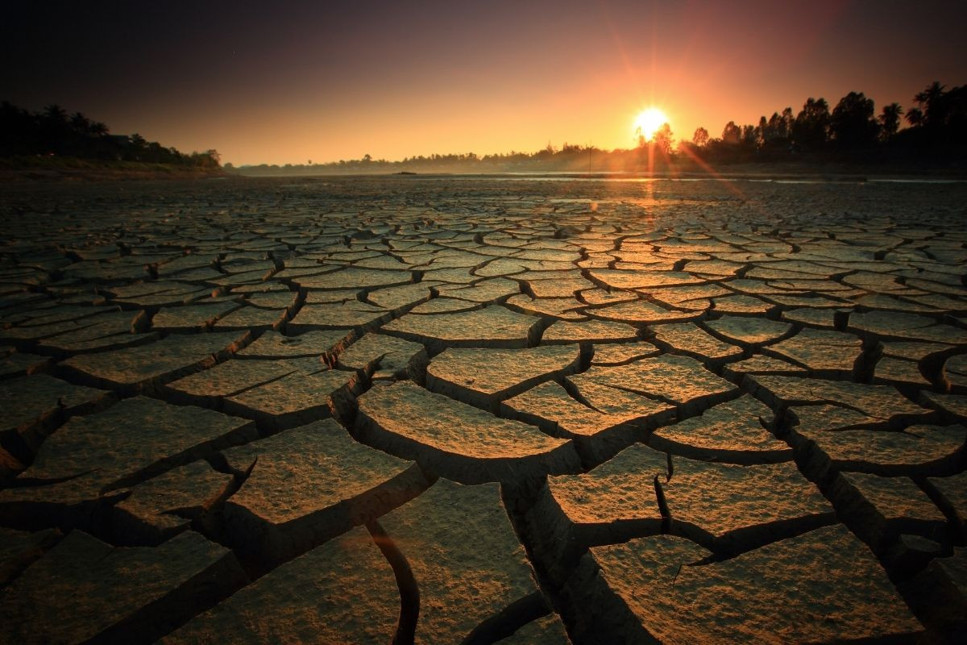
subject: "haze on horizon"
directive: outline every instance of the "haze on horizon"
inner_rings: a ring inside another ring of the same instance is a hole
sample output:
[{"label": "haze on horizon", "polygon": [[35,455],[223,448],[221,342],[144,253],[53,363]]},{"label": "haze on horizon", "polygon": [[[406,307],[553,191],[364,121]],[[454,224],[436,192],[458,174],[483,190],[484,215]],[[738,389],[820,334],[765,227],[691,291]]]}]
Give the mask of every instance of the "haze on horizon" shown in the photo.
[{"label": "haze on horizon", "polygon": [[667,114],[676,139],[689,139],[699,125],[718,137],[725,122],[750,123],[790,105],[796,113],[808,97],[825,97],[831,106],[849,91],[862,91],[880,107],[893,101],[909,108],[913,95],[935,79],[949,86],[967,84],[967,48],[963,47],[962,27],[967,21],[967,4],[934,0],[912,4],[895,0],[819,0],[796,7],[756,0],[742,2],[625,0],[458,3],[428,0],[407,4],[377,0],[349,2],[290,2],[280,8],[261,2],[82,3],[57,1],[9,6],[0,29],[0,98],[32,110],[54,103],[108,124],[114,134],[134,133],[186,151],[216,148],[233,165],[325,162],[370,156],[392,160],[428,154],[529,152],[565,142],[608,149],[634,146],[633,121],[642,109],[655,105]]}]

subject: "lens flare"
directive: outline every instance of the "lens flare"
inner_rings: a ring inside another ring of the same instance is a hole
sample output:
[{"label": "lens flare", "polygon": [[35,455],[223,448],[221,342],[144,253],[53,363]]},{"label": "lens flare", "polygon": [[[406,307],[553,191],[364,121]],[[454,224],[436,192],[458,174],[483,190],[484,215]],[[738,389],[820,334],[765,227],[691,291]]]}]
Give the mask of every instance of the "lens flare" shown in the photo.
[{"label": "lens flare", "polygon": [[664,124],[668,122],[668,118],[663,111],[656,107],[649,107],[637,115],[633,124],[635,137],[640,136],[649,141],[652,140],[655,134],[660,128]]}]

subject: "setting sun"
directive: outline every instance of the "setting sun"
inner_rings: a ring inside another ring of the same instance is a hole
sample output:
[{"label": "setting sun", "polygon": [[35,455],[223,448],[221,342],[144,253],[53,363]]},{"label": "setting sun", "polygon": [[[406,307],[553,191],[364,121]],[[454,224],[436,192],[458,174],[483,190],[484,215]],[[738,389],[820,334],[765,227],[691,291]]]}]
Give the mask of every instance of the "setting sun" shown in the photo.
[{"label": "setting sun", "polygon": [[652,140],[655,134],[663,124],[668,122],[667,116],[659,108],[651,107],[638,114],[634,122],[634,133],[636,137],[640,136],[647,140]]}]

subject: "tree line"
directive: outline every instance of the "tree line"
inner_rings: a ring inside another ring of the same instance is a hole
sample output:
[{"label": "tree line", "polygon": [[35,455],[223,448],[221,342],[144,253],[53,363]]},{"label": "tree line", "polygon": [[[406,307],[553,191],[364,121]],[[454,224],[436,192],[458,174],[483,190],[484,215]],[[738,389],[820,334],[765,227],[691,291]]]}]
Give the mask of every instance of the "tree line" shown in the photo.
[{"label": "tree line", "polygon": [[148,141],[138,134],[126,135],[112,135],[104,123],[92,120],[79,112],[71,114],[58,105],[52,104],[37,112],[31,112],[5,101],[0,104],[0,158],[28,159],[40,157],[68,158],[112,162],[121,161],[171,165],[190,168],[213,169],[221,167],[219,153],[213,149],[203,152],[183,153],[172,147],[164,147],[159,142]]},{"label": "tree line", "polygon": [[730,120],[719,137],[713,138],[703,126],[696,130],[691,141],[675,141],[670,125],[666,123],[648,140],[640,136],[636,148],[604,150],[591,145],[564,144],[559,148],[550,145],[534,153],[513,152],[480,156],[473,153],[410,156],[399,161],[378,160],[367,154],[360,158],[327,163],[244,166],[238,169],[227,163],[226,170],[250,175],[392,173],[420,172],[491,173],[516,172],[633,172],[675,165],[685,169],[691,164],[770,163],[797,162],[822,164],[828,162],[910,164],[962,163],[967,157],[967,85],[948,88],[935,81],[913,97],[914,105],[905,111],[899,103],[890,103],[877,112],[873,100],[853,90],[831,107],[824,98],[808,98],[798,113],[789,107],[760,118],[757,124],[740,125]]},{"label": "tree line", "polygon": [[[808,98],[797,114],[789,106],[768,118],[761,116],[757,125],[739,125],[731,120],[724,126],[721,137],[712,139],[705,128],[697,128],[691,142],[680,143],[679,150],[687,155],[711,161],[773,161],[794,158],[865,160],[932,160],[939,161],[962,160],[967,149],[967,85],[948,89],[938,82],[933,82],[913,97],[914,106],[905,111],[899,103],[886,104],[877,114],[874,101],[862,93],[853,91],[842,97],[832,109],[824,98]],[[904,116],[908,127],[901,129]],[[671,152],[670,145],[664,145],[665,151]]]}]

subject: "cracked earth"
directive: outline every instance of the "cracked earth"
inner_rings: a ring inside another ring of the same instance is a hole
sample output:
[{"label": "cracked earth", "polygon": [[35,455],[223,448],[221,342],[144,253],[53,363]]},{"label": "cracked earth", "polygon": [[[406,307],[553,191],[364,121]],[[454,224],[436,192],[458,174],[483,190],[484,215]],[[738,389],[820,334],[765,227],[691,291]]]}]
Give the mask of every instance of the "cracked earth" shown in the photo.
[{"label": "cracked earth", "polygon": [[0,188],[0,641],[7,643],[151,642],[500,643],[950,641],[963,637],[967,604],[967,185],[862,183],[539,181],[398,177],[374,179],[206,181],[202,183],[9,185]]}]

